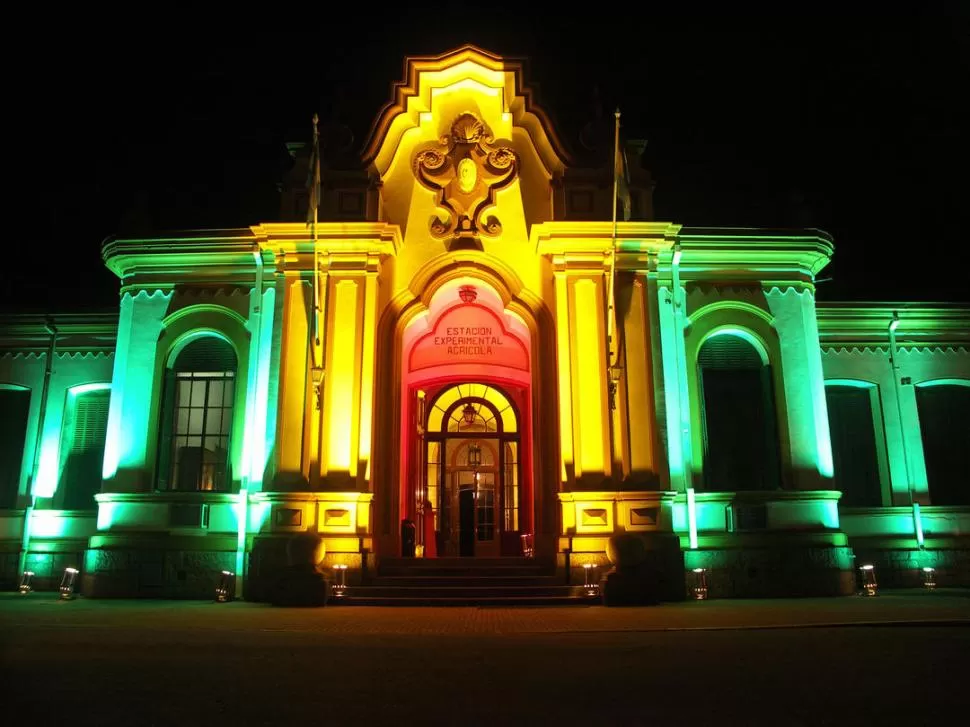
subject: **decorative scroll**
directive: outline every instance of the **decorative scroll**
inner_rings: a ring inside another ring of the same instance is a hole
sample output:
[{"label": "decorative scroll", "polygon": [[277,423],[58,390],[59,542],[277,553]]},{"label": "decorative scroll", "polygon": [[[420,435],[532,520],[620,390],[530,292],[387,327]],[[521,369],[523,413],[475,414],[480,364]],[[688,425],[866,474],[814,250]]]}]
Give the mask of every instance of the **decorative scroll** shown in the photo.
[{"label": "decorative scroll", "polygon": [[472,112],[464,112],[454,120],[450,133],[434,143],[419,149],[414,158],[413,169],[416,178],[426,187],[437,193],[437,204],[448,214],[443,218],[435,214],[430,221],[430,233],[437,238],[458,237],[496,236],[502,231],[501,221],[494,215],[485,215],[486,211],[495,205],[495,193],[509,184],[516,178],[518,170],[518,158],[509,141],[496,142],[490,128]]}]

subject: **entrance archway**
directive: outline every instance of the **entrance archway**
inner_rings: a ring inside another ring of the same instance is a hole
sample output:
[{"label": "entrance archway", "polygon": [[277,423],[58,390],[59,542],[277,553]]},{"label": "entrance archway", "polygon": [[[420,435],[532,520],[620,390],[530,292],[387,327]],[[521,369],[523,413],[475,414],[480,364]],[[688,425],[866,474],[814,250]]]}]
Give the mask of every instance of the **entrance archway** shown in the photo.
[{"label": "entrance archway", "polygon": [[511,401],[499,388],[475,382],[450,386],[436,396],[426,412],[425,475],[417,491],[419,541],[425,552],[449,556],[493,556],[518,554],[526,550],[521,547],[521,444],[517,412]]},{"label": "entrance archway", "polygon": [[427,313],[413,320],[404,331],[402,350],[402,457],[400,513],[415,525],[419,552],[426,556],[514,556],[528,552],[534,523],[531,408],[532,371],[530,337],[526,323],[505,309],[498,294],[481,280],[460,277],[445,284],[432,296]]}]

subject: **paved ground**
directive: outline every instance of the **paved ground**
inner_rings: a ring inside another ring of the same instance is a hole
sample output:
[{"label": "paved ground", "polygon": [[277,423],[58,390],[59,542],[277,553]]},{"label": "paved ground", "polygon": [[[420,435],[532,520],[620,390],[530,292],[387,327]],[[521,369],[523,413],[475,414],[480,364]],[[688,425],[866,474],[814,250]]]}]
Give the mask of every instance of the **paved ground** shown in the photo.
[{"label": "paved ground", "polygon": [[890,593],[874,598],[701,602],[646,608],[372,608],[276,609],[262,605],[139,601],[58,601],[47,594],[0,594],[0,632],[6,713],[45,724],[302,724],[394,724],[398,725],[563,724],[673,725],[678,724],[927,724],[966,708],[966,660],[970,643],[970,591]]}]

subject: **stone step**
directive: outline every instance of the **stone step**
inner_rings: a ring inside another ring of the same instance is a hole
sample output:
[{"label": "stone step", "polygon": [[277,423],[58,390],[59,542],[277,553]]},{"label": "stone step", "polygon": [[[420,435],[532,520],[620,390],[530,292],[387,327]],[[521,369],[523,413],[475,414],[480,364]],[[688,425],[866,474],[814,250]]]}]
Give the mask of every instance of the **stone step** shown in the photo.
[{"label": "stone step", "polygon": [[547,575],[482,575],[478,574],[462,575],[449,574],[445,575],[438,575],[414,572],[404,575],[380,575],[373,578],[366,584],[370,586],[411,586],[415,587],[466,586],[478,587],[487,586],[560,586],[565,585],[563,577]]},{"label": "stone step", "polygon": [[529,585],[479,585],[475,586],[459,585],[382,585],[350,586],[346,588],[344,598],[352,599],[357,597],[384,598],[442,598],[447,599],[460,598],[476,601],[491,598],[503,598],[574,597],[583,596],[583,588],[579,586],[549,585]]},{"label": "stone step", "polygon": [[599,603],[599,598],[588,598],[584,596],[564,595],[525,596],[491,595],[485,596],[477,595],[430,596],[426,595],[408,596],[379,596],[364,594],[331,599],[329,605],[338,605],[405,607],[411,606],[430,607],[469,606],[517,606],[521,607],[536,606],[570,606],[591,605]]},{"label": "stone step", "polygon": [[455,577],[543,577],[549,574],[547,570],[539,567],[531,566],[511,566],[503,567],[487,566],[471,567],[456,565],[442,565],[431,567],[414,568],[406,566],[390,566],[382,564],[378,570],[377,577],[392,576],[401,577],[416,576]]},{"label": "stone step", "polygon": [[418,558],[392,557],[381,557],[379,567],[408,567],[419,568],[454,567],[458,566],[475,568],[482,567],[533,567],[539,568],[543,566],[533,558],[517,557],[492,557],[486,558],[462,557]]}]

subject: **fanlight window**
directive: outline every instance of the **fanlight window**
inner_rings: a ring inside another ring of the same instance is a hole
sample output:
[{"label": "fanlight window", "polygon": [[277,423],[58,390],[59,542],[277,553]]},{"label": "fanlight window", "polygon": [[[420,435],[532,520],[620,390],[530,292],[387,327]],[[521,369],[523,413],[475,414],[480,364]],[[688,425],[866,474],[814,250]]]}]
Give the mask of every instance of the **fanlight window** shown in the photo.
[{"label": "fanlight window", "polygon": [[[445,431],[455,433],[517,433],[517,424],[514,410],[505,395],[497,389],[478,383],[468,383],[455,386],[442,393],[436,400],[428,416],[428,432]],[[452,408],[453,404],[464,399],[471,399],[465,406]],[[448,413],[447,423],[443,420]]]}]

